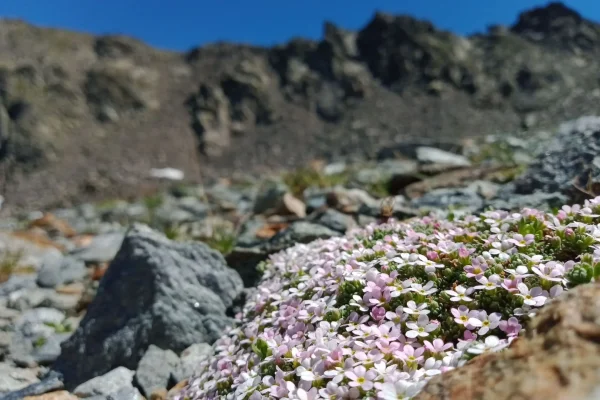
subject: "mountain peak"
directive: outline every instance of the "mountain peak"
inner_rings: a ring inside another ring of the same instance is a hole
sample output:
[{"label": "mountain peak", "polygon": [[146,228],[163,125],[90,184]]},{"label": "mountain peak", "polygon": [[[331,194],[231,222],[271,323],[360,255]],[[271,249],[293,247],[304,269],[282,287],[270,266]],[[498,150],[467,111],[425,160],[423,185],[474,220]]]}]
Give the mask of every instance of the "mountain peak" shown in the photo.
[{"label": "mountain peak", "polygon": [[518,20],[511,30],[516,33],[530,40],[556,47],[560,47],[575,52],[592,50],[600,48],[600,25],[592,21],[583,18],[581,14],[560,2],[551,2],[545,6],[532,9],[524,12],[520,14]]}]

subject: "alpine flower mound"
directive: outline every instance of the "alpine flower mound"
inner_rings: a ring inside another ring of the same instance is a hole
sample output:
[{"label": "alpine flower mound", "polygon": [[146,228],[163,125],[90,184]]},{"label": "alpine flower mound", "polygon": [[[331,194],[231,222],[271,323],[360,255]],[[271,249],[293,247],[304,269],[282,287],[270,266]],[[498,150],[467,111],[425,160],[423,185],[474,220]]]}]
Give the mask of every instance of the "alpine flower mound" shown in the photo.
[{"label": "alpine flower mound", "polygon": [[409,399],[418,393],[430,377],[458,367],[479,354],[503,349],[516,339],[528,320],[547,302],[572,287],[595,280],[600,274],[600,196],[582,205],[566,206],[552,214],[525,208],[519,213],[492,211],[460,218],[432,216],[402,222],[392,221],[359,229],[343,237],[300,244],[272,256],[264,265],[264,276],[253,299],[246,304],[240,323],[214,345],[214,355],[204,361],[182,391],[173,396],[175,400],[217,399]]}]

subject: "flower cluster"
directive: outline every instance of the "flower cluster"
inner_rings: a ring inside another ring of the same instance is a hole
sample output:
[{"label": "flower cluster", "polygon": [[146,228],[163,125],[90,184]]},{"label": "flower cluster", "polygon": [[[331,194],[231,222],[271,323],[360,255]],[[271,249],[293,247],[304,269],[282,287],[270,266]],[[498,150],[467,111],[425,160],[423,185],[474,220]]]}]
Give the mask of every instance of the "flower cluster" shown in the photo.
[{"label": "flower cluster", "polygon": [[214,356],[204,361],[175,400],[202,399],[409,399],[418,393],[430,377],[457,367],[485,351],[500,351],[517,338],[525,323],[548,301],[574,286],[594,280],[600,273],[600,201],[599,197],[579,206],[565,206],[553,214],[525,208],[519,214],[496,210],[455,219],[430,216],[403,222],[392,221],[355,230],[344,237],[301,244],[272,256],[265,266],[265,275],[253,299],[246,305],[239,325],[216,343]]}]

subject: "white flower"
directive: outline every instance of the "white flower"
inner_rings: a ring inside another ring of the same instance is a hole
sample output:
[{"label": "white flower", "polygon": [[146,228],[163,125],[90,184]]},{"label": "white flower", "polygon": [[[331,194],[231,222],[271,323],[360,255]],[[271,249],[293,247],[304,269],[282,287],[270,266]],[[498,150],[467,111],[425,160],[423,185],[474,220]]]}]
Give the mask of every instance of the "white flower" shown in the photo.
[{"label": "white flower", "polygon": [[438,289],[434,287],[434,283],[432,281],[428,281],[426,285],[424,287],[420,284],[416,283],[412,283],[410,288],[409,290],[425,296],[435,293]]},{"label": "white flower", "polygon": [[414,315],[429,314],[430,311],[426,309],[427,305],[426,303],[419,304],[418,307],[414,301],[410,300],[407,304],[407,307],[404,307],[402,310],[408,314]]},{"label": "white flower", "polygon": [[473,299],[467,296],[472,293],[473,289],[471,288],[466,288],[461,285],[458,286],[456,286],[455,290],[445,290],[444,292],[452,296],[450,300],[455,302],[464,301],[472,301]]},{"label": "white flower", "polygon": [[547,297],[543,295],[543,290],[539,287],[535,287],[530,290],[525,283],[520,282],[517,286],[520,292],[517,295],[523,298],[525,304],[532,306],[541,306],[547,301]]},{"label": "white flower", "polygon": [[484,276],[482,276],[476,280],[480,283],[480,285],[474,286],[473,289],[480,289],[491,290],[495,289],[500,285],[501,281],[500,275],[494,274],[489,277],[489,279]]},{"label": "white flower", "polygon": [[405,333],[406,337],[411,338],[415,338],[418,336],[423,337],[427,337],[430,333],[438,328],[438,324],[430,322],[427,315],[420,315],[418,319],[417,323],[411,322],[406,323],[406,325],[410,330]]}]

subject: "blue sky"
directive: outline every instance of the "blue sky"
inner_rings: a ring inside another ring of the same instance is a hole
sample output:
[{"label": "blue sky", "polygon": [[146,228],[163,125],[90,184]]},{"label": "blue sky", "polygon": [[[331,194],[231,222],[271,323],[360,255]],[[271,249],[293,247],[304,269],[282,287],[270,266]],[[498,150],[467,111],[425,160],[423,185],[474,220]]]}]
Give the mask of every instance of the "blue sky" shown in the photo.
[{"label": "blue sky", "polygon": [[[197,45],[223,40],[261,45],[270,45],[284,42],[295,36],[319,39],[322,35],[323,21],[328,20],[346,28],[355,30],[364,26],[376,10],[397,14],[407,14],[433,21],[438,27],[463,34],[485,31],[488,25],[496,23],[508,25],[513,23],[520,11],[536,6],[545,5],[548,1],[522,0],[313,0],[294,1],[276,0],[56,0],[0,0],[0,17],[19,18],[38,25],[63,28],[99,34],[116,33],[131,35],[157,47],[175,50],[186,50]],[[600,22],[600,0],[568,0],[564,3],[583,14],[587,18]]]}]

